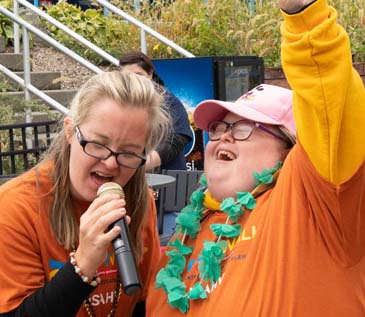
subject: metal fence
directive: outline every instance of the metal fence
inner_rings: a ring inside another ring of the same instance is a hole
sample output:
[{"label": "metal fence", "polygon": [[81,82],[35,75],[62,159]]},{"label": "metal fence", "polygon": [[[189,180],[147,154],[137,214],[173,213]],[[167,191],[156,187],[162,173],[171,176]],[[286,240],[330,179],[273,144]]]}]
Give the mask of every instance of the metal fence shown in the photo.
[{"label": "metal fence", "polygon": [[18,175],[32,167],[42,158],[42,154],[47,150],[51,143],[53,133],[57,132],[59,122],[57,119],[48,121],[14,124],[4,125],[0,125],[0,179],[6,179],[14,177]]}]

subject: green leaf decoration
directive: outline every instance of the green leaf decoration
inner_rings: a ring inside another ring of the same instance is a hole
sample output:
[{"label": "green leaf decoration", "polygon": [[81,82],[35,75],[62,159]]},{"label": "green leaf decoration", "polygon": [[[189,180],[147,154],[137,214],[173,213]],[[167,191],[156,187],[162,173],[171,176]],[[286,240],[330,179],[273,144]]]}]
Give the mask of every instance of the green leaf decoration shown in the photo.
[{"label": "green leaf decoration", "polygon": [[197,190],[193,192],[190,197],[190,201],[195,207],[199,207],[198,208],[203,206],[203,201],[205,196],[204,192],[200,191],[201,190]]},{"label": "green leaf decoration", "polygon": [[258,185],[263,183],[264,184],[268,184],[272,183],[273,179],[273,177],[271,172],[272,171],[268,169],[264,169],[261,174],[259,174],[256,172],[253,173],[253,177],[257,180],[255,184],[255,186],[259,186]]},{"label": "green leaf decoration", "polygon": [[189,308],[189,304],[188,299],[185,292],[184,292],[180,290],[175,290],[168,293],[168,303],[172,306],[178,308],[182,313],[186,313],[187,312]]},{"label": "green leaf decoration", "polygon": [[158,273],[156,276],[155,285],[156,288],[163,288],[165,292],[167,292],[166,283],[167,279],[171,278],[166,268],[162,268]]},{"label": "green leaf decoration", "polygon": [[273,175],[277,170],[281,168],[282,164],[282,162],[280,161],[276,163],[275,167],[268,169],[263,169],[261,173],[262,174],[260,174],[256,172],[253,173],[253,177],[257,180],[255,184],[255,186],[258,186],[260,184],[269,184],[273,182]]},{"label": "green leaf decoration", "polygon": [[192,205],[190,204],[186,206],[181,210],[181,213],[185,212],[185,213],[189,212],[193,212],[195,211],[195,207]]},{"label": "green leaf decoration", "polygon": [[179,277],[183,271],[185,267],[186,263],[186,261],[185,257],[176,250],[172,250],[165,253],[169,256],[170,260],[167,265],[166,268],[171,276],[175,277]]},{"label": "green leaf decoration", "polygon": [[177,237],[173,242],[168,242],[168,246],[173,247],[175,247],[182,255],[186,255],[192,253],[192,247],[185,246]]},{"label": "green leaf decoration", "polygon": [[[224,254],[227,247],[227,241],[219,238],[233,238],[240,235],[242,228],[237,222],[246,210],[253,210],[257,204],[251,193],[247,192],[238,192],[236,201],[231,197],[223,200],[220,205],[220,209],[228,216],[226,223],[209,225],[211,229],[218,238],[219,242],[204,241],[202,250],[199,259],[198,267],[200,280],[208,282],[212,285],[217,282],[221,274],[221,263],[224,258]],[[208,295],[201,282],[197,282],[188,292],[181,276],[186,265],[186,260],[185,256],[193,253],[193,248],[186,245],[176,237],[175,240],[168,243],[170,249],[165,253],[170,259],[166,266],[157,273],[155,284],[156,288],[162,288],[167,295],[169,304],[184,314],[189,310],[189,300],[205,299]],[[191,238],[195,238],[197,234],[201,229],[200,222],[205,208],[202,204],[206,194],[200,189],[193,192],[190,198],[190,204],[183,208],[181,212],[176,219],[177,226],[176,232],[182,234]],[[254,173],[254,177],[258,180],[258,184],[272,182],[274,173],[282,166],[280,161],[273,169],[264,169],[261,174]],[[206,185],[206,180],[205,175],[200,180],[201,185]]]},{"label": "green leaf decoration", "polygon": [[229,225],[231,224],[212,224],[210,227],[217,237],[221,236],[229,238],[237,237],[240,234],[241,230],[241,225],[239,224]]},{"label": "green leaf decoration", "polygon": [[166,280],[166,287],[169,292],[172,291],[186,292],[185,291],[186,287],[185,285],[180,279],[176,278],[168,278],[170,279]]},{"label": "green leaf decoration", "polygon": [[188,293],[187,295],[189,299],[194,299],[192,300],[199,299],[205,299],[207,298],[207,294],[201,283],[197,282],[193,287]]},{"label": "green leaf decoration", "polygon": [[220,275],[221,271],[220,264],[224,257],[224,250],[226,246],[226,241],[214,242],[208,241],[204,241],[204,246],[202,250],[201,256],[202,258],[199,262],[199,268],[200,278],[203,280],[210,281],[211,284],[214,284],[218,279]]},{"label": "green leaf decoration", "polygon": [[275,168],[274,166],[275,172],[281,168],[283,164],[283,162],[282,161],[278,161],[275,166]]},{"label": "green leaf decoration", "polygon": [[184,283],[178,278],[170,275],[169,271],[166,269],[161,269],[158,273],[156,277],[155,287],[158,288],[163,288],[165,291],[167,293],[174,290],[180,290],[185,291],[186,287]]},{"label": "green leaf decoration", "polygon": [[200,229],[200,219],[201,217],[199,212],[190,212],[188,213],[180,213],[176,219],[177,226],[176,230],[177,229],[178,233],[182,233],[182,234],[186,233],[188,235],[192,238],[195,238],[198,231],[199,233]]},{"label": "green leaf decoration", "polygon": [[231,207],[231,206],[235,205],[235,200],[231,197],[229,198],[227,198],[223,200],[220,206],[222,210],[224,210]]},{"label": "green leaf decoration", "polygon": [[205,187],[208,187],[207,180],[206,181],[206,176],[207,175],[203,174],[202,175],[200,178],[199,183]]},{"label": "green leaf decoration", "polygon": [[253,210],[256,206],[256,202],[254,198],[251,193],[247,192],[238,192],[237,195],[237,202],[244,207],[249,210]]},{"label": "green leaf decoration", "polygon": [[221,210],[227,214],[232,221],[236,222],[243,213],[243,212],[240,205],[236,205],[236,204],[234,199],[230,197],[223,200],[220,206]]}]

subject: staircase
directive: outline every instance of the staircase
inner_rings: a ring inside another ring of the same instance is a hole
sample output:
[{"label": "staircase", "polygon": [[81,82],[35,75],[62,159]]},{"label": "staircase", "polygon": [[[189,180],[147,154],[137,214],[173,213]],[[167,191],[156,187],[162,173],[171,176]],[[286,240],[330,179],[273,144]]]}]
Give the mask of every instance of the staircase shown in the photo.
[{"label": "staircase", "polygon": [[[38,72],[31,71],[31,84],[57,101],[61,104],[67,107],[78,90],[70,89],[61,89],[61,72],[36,71]],[[12,53],[6,52],[5,41],[3,37],[0,37],[0,63],[20,77],[24,79],[23,53]],[[24,99],[24,91],[20,84],[8,77],[4,74],[0,73],[0,84],[5,92],[1,92],[0,95],[6,94],[9,96],[18,97]],[[50,119],[43,114],[34,113],[32,119],[33,121],[46,120]],[[23,114],[17,121],[18,123],[25,122],[25,117]],[[31,99],[36,99],[45,104],[41,99],[31,94]],[[0,117],[0,124],[4,124],[2,123]]]},{"label": "staircase", "polygon": [[[24,92],[19,84],[24,70],[31,77],[30,83],[22,83],[21,86],[27,85],[31,98],[42,98],[56,111],[65,114],[72,99],[77,90],[62,89],[60,80],[62,75],[58,72],[33,72],[30,66],[26,64],[24,69],[23,62],[23,54],[7,53],[4,47],[0,51],[0,64],[1,70],[0,74],[4,73],[3,77],[0,76],[0,84],[3,83],[3,88],[9,86],[11,91],[7,95],[20,97],[24,97]],[[16,0],[13,12],[0,6],[0,12],[14,22],[21,27],[26,28],[27,32],[24,33],[25,44],[24,51],[29,52],[28,38],[30,33],[35,34],[35,38],[42,41],[42,45],[47,44],[55,47],[68,56],[93,73],[99,73],[106,71],[83,58],[48,35],[46,30],[42,29],[42,25],[39,20],[39,16],[46,20],[87,47],[95,52],[111,65],[118,66],[118,60],[117,59],[63,25],[53,18],[49,16],[26,0]],[[194,55],[182,48],[165,37],[108,2],[104,0],[95,0],[98,4],[102,6],[110,12],[119,16],[127,22],[132,24],[141,30],[141,52],[147,51],[146,34],[150,35],[179,53],[186,57],[194,57]],[[25,10],[26,18],[22,19],[18,14],[20,9]],[[19,37],[13,39],[15,47],[19,47]],[[8,80],[8,76],[17,81]],[[14,35],[19,34],[15,30]],[[39,96],[33,95],[31,91]],[[16,76],[16,72],[21,76]],[[21,7],[17,8],[20,3]],[[36,40],[32,37],[32,41]]]}]

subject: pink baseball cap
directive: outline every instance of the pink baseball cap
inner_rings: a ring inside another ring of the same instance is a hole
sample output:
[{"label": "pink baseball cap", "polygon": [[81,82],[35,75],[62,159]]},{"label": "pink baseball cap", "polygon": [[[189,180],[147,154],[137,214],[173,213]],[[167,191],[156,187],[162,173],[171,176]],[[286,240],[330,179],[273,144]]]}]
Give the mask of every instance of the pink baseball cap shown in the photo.
[{"label": "pink baseball cap", "polygon": [[206,100],[198,104],[193,113],[193,118],[198,127],[206,131],[209,123],[215,120],[222,120],[229,111],[251,121],[272,125],[285,126],[295,137],[296,131],[292,106],[292,91],[288,89],[277,86],[265,84],[261,84],[243,95],[239,99],[234,102],[230,102],[217,100]]}]

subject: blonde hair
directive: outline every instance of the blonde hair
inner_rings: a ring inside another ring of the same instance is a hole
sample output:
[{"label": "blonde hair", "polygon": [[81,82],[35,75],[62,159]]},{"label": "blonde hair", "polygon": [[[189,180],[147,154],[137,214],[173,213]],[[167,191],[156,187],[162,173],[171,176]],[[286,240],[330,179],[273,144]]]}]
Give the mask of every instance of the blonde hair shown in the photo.
[{"label": "blonde hair", "polygon": [[[121,108],[143,109],[147,111],[149,120],[146,124],[148,129],[147,138],[145,146],[147,155],[166,136],[171,124],[171,119],[162,105],[162,97],[153,84],[149,79],[130,73],[123,73],[116,71],[96,75],[88,80],[77,93],[72,101],[68,116],[72,118],[72,122],[68,127],[68,133],[71,135],[75,133],[75,127],[86,121],[89,117],[94,103],[103,98],[110,98],[119,104]],[[64,127],[52,143],[45,160],[52,160],[55,165],[52,176],[54,183],[52,193],[54,197],[49,216],[51,228],[58,242],[68,250],[76,249],[78,242],[79,229],[78,220],[74,217],[71,195],[69,172],[70,147],[67,141]],[[147,213],[149,206],[149,199],[144,167],[138,168],[128,183],[124,186],[125,198],[128,206],[127,213],[132,219],[129,227],[132,244],[136,253],[137,260],[141,260],[143,253],[143,239],[139,238],[144,225],[147,221]]]}]

